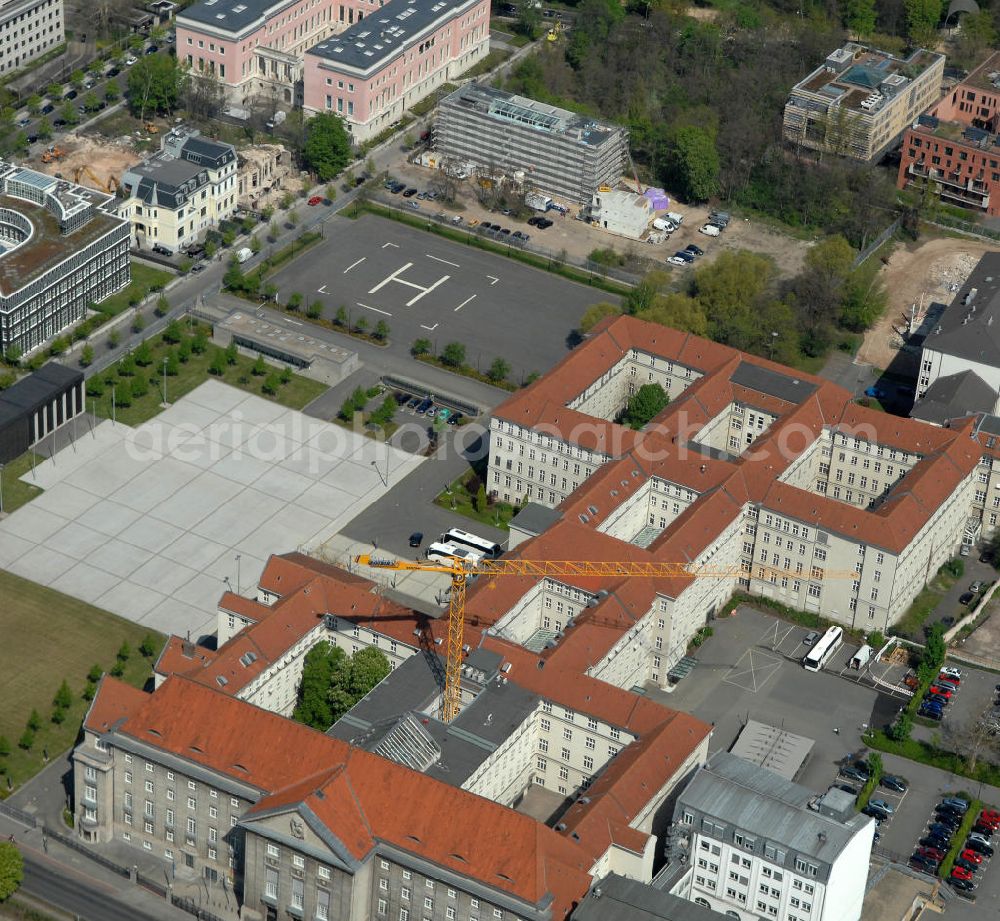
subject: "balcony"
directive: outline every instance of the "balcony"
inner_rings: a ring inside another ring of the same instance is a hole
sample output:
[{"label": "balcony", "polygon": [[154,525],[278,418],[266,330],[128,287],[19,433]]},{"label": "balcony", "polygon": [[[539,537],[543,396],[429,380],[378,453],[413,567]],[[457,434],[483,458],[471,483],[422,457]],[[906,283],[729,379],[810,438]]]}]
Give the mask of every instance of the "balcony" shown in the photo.
[{"label": "balcony", "polygon": [[962,180],[955,172],[949,174],[934,168],[928,168],[922,161],[908,164],[907,171],[908,176],[926,178],[939,186],[941,197],[955,201],[964,206],[987,209],[990,201],[990,190],[987,184],[979,179]]}]

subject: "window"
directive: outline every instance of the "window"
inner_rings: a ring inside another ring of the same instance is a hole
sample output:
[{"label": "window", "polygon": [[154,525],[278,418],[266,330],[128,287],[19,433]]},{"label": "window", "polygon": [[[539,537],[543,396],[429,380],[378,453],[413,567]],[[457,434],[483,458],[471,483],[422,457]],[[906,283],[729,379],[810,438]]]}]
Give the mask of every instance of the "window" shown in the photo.
[{"label": "window", "polygon": [[126,771],[124,775],[124,780],[126,784],[132,784],[132,774],[130,771]]},{"label": "window", "polygon": [[[298,854],[293,854],[292,859],[293,866],[300,869],[304,868],[305,864],[304,857]],[[211,828],[210,833],[210,840],[214,840],[211,833],[215,830]]]},{"label": "window", "polygon": [[187,797],[187,807],[192,810],[196,809],[196,799],[193,797]]},{"label": "window", "polygon": [[378,908],[377,912],[380,916],[386,914],[387,907],[387,903],[385,899],[378,899]]},{"label": "window", "polygon": [[213,806],[210,806],[209,811],[210,818],[217,818],[218,812],[217,807]]},{"label": "window", "polygon": [[280,850],[278,846],[269,842],[267,845],[267,856],[277,858],[280,856]]},{"label": "window", "polygon": [[145,761],[145,768],[146,772],[150,773],[154,773],[154,766],[152,762]]},{"label": "window", "polygon": [[172,789],[167,789],[166,793],[168,801],[175,801],[175,791]]},{"label": "window", "polygon": [[266,868],[265,894],[265,898],[269,898],[273,900],[277,900],[278,886],[278,871],[273,868]]},{"label": "window", "polygon": [[384,878],[379,878],[379,889],[383,891],[388,891],[388,880]]},{"label": "window", "polygon": [[399,921],[408,921],[409,913],[407,909],[400,909],[399,916]]},{"label": "window", "polygon": [[154,786],[153,781],[147,780],[145,783],[145,791],[149,793],[154,793]]},{"label": "window", "polygon": [[566,748],[561,748],[561,758],[566,761],[569,761],[571,756],[570,749]]},{"label": "window", "polygon": [[87,785],[85,788],[85,799],[90,802],[96,802],[97,794],[97,790],[95,786]]},{"label": "window", "polygon": [[409,901],[410,899],[410,889],[405,887],[401,889],[400,896],[402,900]]},{"label": "window", "polygon": [[425,897],[424,904],[424,908],[429,911],[433,911],[433,899],[430,897]]},{"label": "window", "polygon": [[186,827],[188,835],[193,836],[196,834],[196,820],[192,818],[188,818]]}]

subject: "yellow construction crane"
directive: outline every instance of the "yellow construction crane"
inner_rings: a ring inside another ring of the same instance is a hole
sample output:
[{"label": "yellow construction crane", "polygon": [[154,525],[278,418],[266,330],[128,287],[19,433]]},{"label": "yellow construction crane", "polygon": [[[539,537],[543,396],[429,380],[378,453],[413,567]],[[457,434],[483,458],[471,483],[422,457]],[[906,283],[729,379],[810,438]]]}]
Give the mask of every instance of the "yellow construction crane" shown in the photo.
[{"label": "yellow construction crane", "polygon": [[[442,706],[443,721],[450,722],[460,711],[460,676],[463,653],[466,586],[470,576],[523,576],[541,578],[552,576],[647,578],[666,578],[689,577],[726,579],[746,575],[740,567],[670,562],[593,561],[509,559],[484,559],[474,563],[456,559],[446,561],[389,559],[364,554],[354,557],[354,563],[378,570],[439,572],[451,575],[451,589],[449,607],[445,689]],[[853,570],[830,570],[817,577],[822,579],[843,578],[858,579],[860,574]],[[791,575],[791,571],[765,567],[768,574]],[[794,574],[796,578],[803,578],[802,574]]]}]

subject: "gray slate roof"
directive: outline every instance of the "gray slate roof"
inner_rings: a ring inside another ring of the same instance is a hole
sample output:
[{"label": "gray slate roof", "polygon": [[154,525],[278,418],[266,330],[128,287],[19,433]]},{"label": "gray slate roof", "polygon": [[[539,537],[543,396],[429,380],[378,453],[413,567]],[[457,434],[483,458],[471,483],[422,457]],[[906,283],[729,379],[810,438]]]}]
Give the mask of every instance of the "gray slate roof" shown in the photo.
[{"label": "gray slate roof", "polygon": [[470,0],[391,0],[382,7],[367,14],[364,19],[338,34],[331,36],[309,49],[307,53],[326,59],[332,63],[365,72],[377,67],[397,54],[427,28],[450,13],[470,4]]},{"label": "gray slate roof", "polygon": [[729,379],[734,383],[792,403],[801,403],[815,392],[816,384],[744,361],[736,369]]},{"label": "gray slate roof", "polygon": [[268,10],[273,8],[277,11],[284,7],[292,6],[291,0],[200,0],[177,14],[177,23],[183,25],[186,20],[196,24],[208,25],[228,32],[239,33],[256,22],[263,19]]},{"label": "gray slate roof", "polygon": [[611,873],[595,884],[573,914],[573,921],[724,921],[725,915],[668,893],[656,889],[649,885]]},{"label": "gray slate roof", "polygon": [[756,837],[828,865],[832,863],[854,835],[872,819],[858,814],[845,823],[819,814],[807,808],[807,804],[817,796],[814,792],[727,752],[718,752],[695,776],[680,796],[675,815],[679,815],[685,805],[733,829],[738,829]]},{"label": "gray slate roof", "polygon": [[561,519],[564,515],[559,510],[547,507],[534,502],[528,502],[516,515],[512,521],[512,525],[530,534],[539,535]]},{"label": "gray slate roof", "polygon": [[82,380],[84,376],[80,371],[69,368],[56,362],[49,362],[33,373],[21,379],[0,394],[0,405],[14,407],[17,412],[31,412],[46,404],[57,396]]},{"label": "gray slate roof", "polygon": [[914,404],[909,417],[940,425],[952,419],[957,419],[980,412],[992,413],[997,397],[996,392],[974,371],[968,370],[960,373],[939,378],[932,383],[923,396]]},{"label": "gray slate roof", "polygon": [[958,293],[950,306],[945,309],[939,320],[938,326],[931,330],[924,342],[924,348],[994,367],[1000,367],[1000,252],[992,252],[984,255]]}]

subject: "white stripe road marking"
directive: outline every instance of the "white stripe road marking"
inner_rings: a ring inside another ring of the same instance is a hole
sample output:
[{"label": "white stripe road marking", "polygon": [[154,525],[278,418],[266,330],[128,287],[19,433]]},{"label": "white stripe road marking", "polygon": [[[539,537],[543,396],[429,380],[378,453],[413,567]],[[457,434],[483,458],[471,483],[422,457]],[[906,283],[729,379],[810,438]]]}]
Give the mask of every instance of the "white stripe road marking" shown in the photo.
[{"label": "white stripe road marking", "polygon": [[421,324],[421,328],[429,331],[433,331],[438,327],[439,323],[436,323],[432,326],[427,326],[423,324]]},{"label": "white stripe road marking", "polygon": [[490,279],[491,279],[491,286],[495,285],[499,281],[499,277],[491,276],[487,275],[486,277]]},{"label": "white stripe road marking", "polygon": [[285,321],[290,324],[299,325],[297,326],[302,326],[303,324],[301,321],[297,321],[289,318],[285,318]]},{"label": "white stripe road marking", "polygon": [[344,270],[342,274],[346,274],[359,264],[366,260],[367,257],[362,257],[353,263]]},{"label": "white stripe road marking", "polygon": [[[419,294],[416,295],[405,304],[409,307],[412,306],[425,296],[427,294],[431,292],[437,287],[449,279],[450,275],[444,275],[430,286],[426,288],[422,288]],[[420,286],[414,285],[412,287],[418,287]]]},{"label": "white stripe road marking", "polygon": [[318,289],[317,288],[317,293],[322,294],[328,293],[326,291],[326,285],[324,284],[323,286]]},{"label": "white stripe road marking", "polygon": [[396,244],[391,242],[385,242],[387,243],[383,244],[382,249],[389,247],[399,248],[400,247]]},{"label": "white stripe road marking", "polygon": [[457,312],[463,307],[478,296],[474,294],[468,298],[455,308],[453,312]]},{"label": "white stripe road marking", "polygon": [[395,277],[404,272],[414,264],[408,262],[380,282],[374,287],[367,292],[370,294],[375,293],[388,284],[393,281],[399,281],[404,284],[414,286],[413,283],[404,281]]},{"label": "white stripe road marking", "polygon": [[459,264],[434,256],[430,254],[425,254],[427,258],[455,267],[460,267]]},{"label": "white stripe road marking", "polygon": [[372,311],[388,316],[392,317],[392,314],[388,312],[381,309],[364,304],[360,302],[356,302],[359,306]]}]

